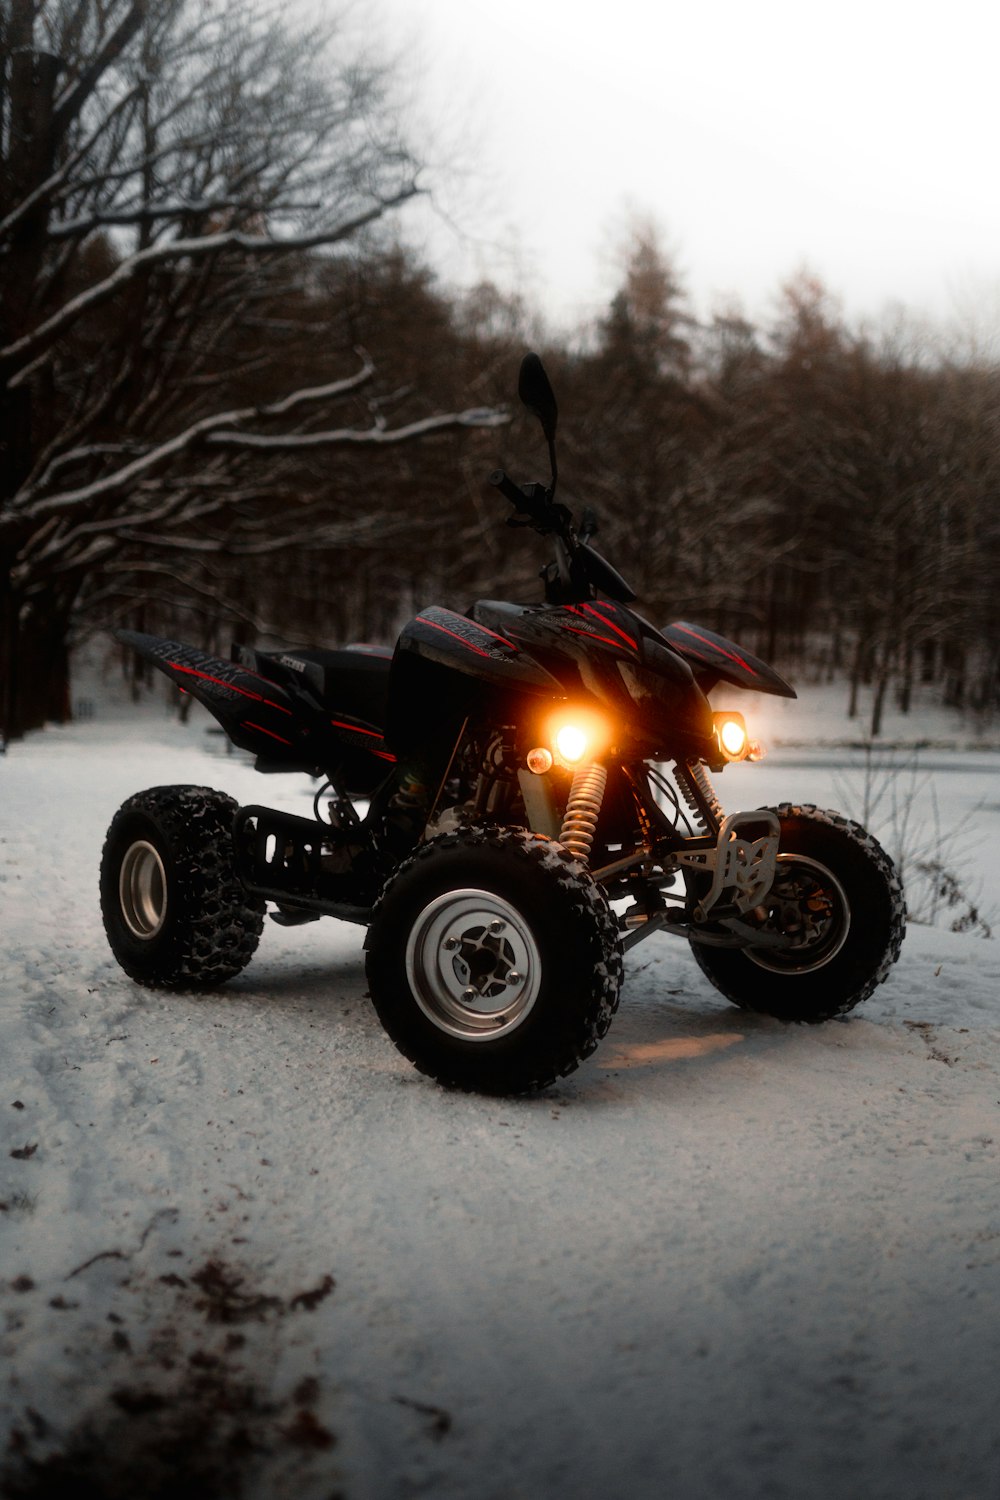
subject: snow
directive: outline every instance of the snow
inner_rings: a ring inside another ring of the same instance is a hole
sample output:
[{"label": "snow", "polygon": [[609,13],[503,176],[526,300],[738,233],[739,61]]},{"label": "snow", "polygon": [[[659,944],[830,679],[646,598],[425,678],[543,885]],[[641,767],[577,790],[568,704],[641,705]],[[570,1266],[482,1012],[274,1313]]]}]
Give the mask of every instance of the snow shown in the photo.
[{"label": "snow", "polygon": [[[912,925],[891,978],[852,1018],[817,1028],[789,1027],[735,1010],[710,989],[681,941],[659,934],[628,953],[622,1006],[604,1045],[574,1076],[534,1100],[499,1101],[445,1092],[416,1074],[386,1040],[366,999],[361,929],[328,921],[285,931],[270,923],[249,970],[215,995],[169,995],[136,988],[110,958],[97,911],[97,867],[104,830],[122,799],[146,785],[191,781],[305,812],[312,789],[294,778],[260,778],[193,714],[188,723],[99,703],[92,719],[31,736],[0,758],[0,1049],[5,1149],[0,1154],[0,1363],[9,1494],[205,1495],[511,1500],[517,1497],[866,1497],[870,1500],[996,1500],[1000,1487],[995,1331],[1000,1289],[999,946],[973,934]],[[974,808],[975,880],[995,891],[1000,752],[960,748],[979,735],[921,720],[923,736],[952,747],[923,751],[943,822]],[[835,780],[856,776],[807,695],[798,711],[827,744],[778,747],[761,766],[730,768],[717,783],[727,809],[796,797],[835,806]]]}]

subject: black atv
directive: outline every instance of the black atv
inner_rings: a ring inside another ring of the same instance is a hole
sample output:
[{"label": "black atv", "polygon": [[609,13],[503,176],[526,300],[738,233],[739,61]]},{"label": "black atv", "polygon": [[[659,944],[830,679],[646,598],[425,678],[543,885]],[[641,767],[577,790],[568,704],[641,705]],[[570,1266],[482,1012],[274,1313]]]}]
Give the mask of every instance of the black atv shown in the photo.
[{"label": "black atv", "polygon": [[490,481],[515,507],[507,524],[531,527],[552,541],[556,557],[543,571],[545,603],[480,600],[465,614],[434,605],[406,625],[395,647],[264,651],[236,646],[229,662],[162,638],[122,630],[117,636],[209,708],[235,745],[254,753],[258,770],[324,778],[310,818],[247,805],[202,786],[159,787],[129,798],[112,821],[101,862],[101,904],[109,941],[122,968],[139,983],[183,989],[212,988],[242,971],[257,947],[268,902],[273,920],[290,926],[328,915],[366,926],[367,974],[373,1003],[389,1036],[416,1067],[447,1085],[499,1094],[536,1090],[574,1069],[606,1033],[618,1004],[623,951],[656,931],[683,935],[709,981],[735,1004],[789,1021],[816,1022],[849,1012],[884,980],[901,947],[905,915],[901,884],[887,855],[863,828],[836,813],[790,804],[725,815],[708,774],[761,753],[738,711],[712,711],[706,695],[718,683],[794,698],[794,690],[764,662],[713,631],[680,621],[658,630],[630,607],[635,595],[555,496],[556,403],[541,362],[529,354],[521,365],[520,396],[542,422],[552,463],[551,483],[519,486],[498,470]]}]

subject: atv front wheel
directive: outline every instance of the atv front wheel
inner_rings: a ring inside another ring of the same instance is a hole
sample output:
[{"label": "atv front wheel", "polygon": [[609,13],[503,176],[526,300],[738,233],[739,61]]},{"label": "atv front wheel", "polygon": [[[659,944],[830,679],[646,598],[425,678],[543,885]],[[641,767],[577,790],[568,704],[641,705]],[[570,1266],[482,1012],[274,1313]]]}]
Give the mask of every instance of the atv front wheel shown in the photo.
[{"label": "atv front wheel", "polygon": [[144,791],[125,801],[110,825],[102,856],[100,886],[102,916],[109,942],[121,967],[135,980],[150,987],[213,989],[242,971],[256,950],[263,924],[264,903],[246,892],[235,871],[232,830],[237,804],[225,794],[198,786],[165,786]]},{"label": "atv front wheel", "polygon": [[848,1012],[873,992],[897,959],[905,931],[905,905],[901,883],[890,858],[867,830],[837,813],[806,806],[782,805],[775,809],[781,825],[776,877],[757,919],[763,932],[779,932],[792,938],[790,946],[735,949],[690,943],[698,964],[715,987],[736,1005],[790,1022],[816,1023]]},{"label": "atv front wheel", "polygon": [[381,1022],[397,1047],[419,1070],[448,1086],[500,1095],[533,1091],[574,1070],[606,1033],[618,1004],[623,962],[615,922],[604,896],[584,864],[553,840],[520,830],[478,828],[442,835],[419,848],[387,884],[375,908],[365,946],[370,993]]}]

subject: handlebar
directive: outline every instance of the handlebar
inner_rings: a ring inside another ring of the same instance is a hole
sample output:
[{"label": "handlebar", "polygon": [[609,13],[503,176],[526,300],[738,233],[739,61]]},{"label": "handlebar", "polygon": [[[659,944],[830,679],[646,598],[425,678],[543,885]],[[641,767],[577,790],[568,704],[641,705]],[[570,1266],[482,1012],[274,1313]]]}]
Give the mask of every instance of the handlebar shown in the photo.
[{"label": "handlebar", "polygon": [[527,498],[519,486],[501,469],[496,469],[489,476],[489,483],[500,491],[502,495],[519,509],[523,509]]},{"label": "handlebar", "polygon": [[[574,532],[570,511],[552,501],[550,491],[540,484],[518,485],[500,468],[490,474],[489,483],[501,493],[524,519],[508,518],[508,526],[531,525],[543,535],[555,535],[557,555],[551,574],[547,567],[542,575],[546,583],[546,597],[550,603],[559,603],[592,597],[591,584],[596,585],[612,598],[627,604],[636,597],[625,581],[609,563],[587,543],[580,540]],[[597,530],[593,513],[587,513],[588,536]]]},{"label": "handlebar", "polygon": [[572,518],[567,508],[553,501],[551,489],[535,481],[519,487],[502,469],[496,469],[489,477],[490,484],[501,492],[511,503],[522,520],[509,518],[508,525],[531,525],[543,535],[555,534],[572,543]]}]

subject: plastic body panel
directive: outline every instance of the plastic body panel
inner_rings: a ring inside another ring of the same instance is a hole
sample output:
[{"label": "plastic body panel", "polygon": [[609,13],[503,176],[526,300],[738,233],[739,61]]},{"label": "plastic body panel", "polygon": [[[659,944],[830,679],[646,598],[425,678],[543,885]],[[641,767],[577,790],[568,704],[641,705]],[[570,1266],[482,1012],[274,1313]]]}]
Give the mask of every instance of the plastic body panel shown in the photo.
[{"label": "plastic body panel", "polygon": [[207,707],[236,745],[256,753],[298,759],[305,750],[310,730],[294,700],[281,684],[273,682],[237,663],[225,661],[186,644],[127,630],[118,630],[115,636]]},{"label": "plastic body panel", "polygon": [[560,682],[543,668],[524,647],[501,632],[486,625],[475,610],[472,618],[441,607],[433,606],[424,610],[404,627],[397,645],[397,654],[410,653],[500,687],[513,687],[547,693],[560,694]]},{"label": "plastic body panel", "polygon": [[698,677],[725,681],[742,688],[795,699],[796,691],[781,676],[760,659],[726,638],[706,628],[678,620],[663,628],[659,633],[673,649],[691,663]]},{"label": "plastic body panel", "polygon": [[630,758],[701,756],[710,746],[712,731],[711,710],[688,662],[662,641],[657,632],[630,609],[607,600],[555,606],[522,606],[484,599],[473,608],[477,618],[530,649],[534,657],[559,679],[564,696],[582,695],[611,710],[619,729],[619,749]]},{"label": "plastic body panel", "polygon": [[[338,771],[351,791],[366,795],[385,778],[395,760],[385,743],[383,726],[367,717],[379,708],[378,679],[388,685],[388,664],[358,653],[357,660],[370,675],[360,678],[353,693],[349,674],[330,673],[325,680],[314,663],[291,664],[295,653],[269,655],[241,647],[241,661],[226,661],[189,645],[122,629],[115,635],[208,708],[235,745],[257,756],[263,771]],[[350,653],[314,653],[337,659]]]}]

